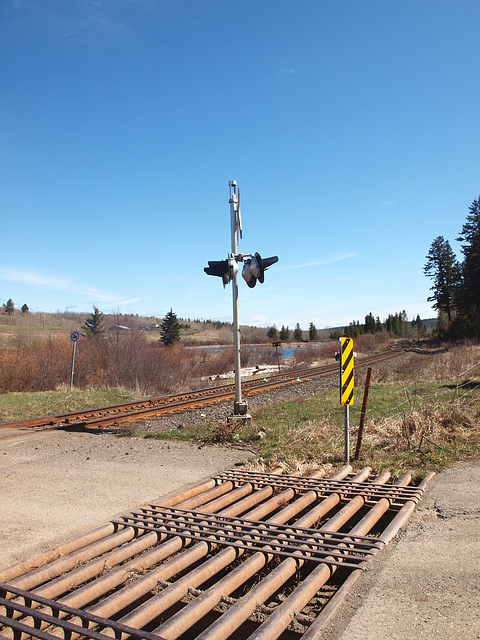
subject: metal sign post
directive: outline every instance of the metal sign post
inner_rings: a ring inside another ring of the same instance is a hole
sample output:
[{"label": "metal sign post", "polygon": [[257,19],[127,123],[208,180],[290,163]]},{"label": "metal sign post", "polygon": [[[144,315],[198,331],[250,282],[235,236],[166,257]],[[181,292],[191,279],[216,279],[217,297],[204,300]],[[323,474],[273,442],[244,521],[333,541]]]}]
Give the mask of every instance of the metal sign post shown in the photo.
[{"label": "metal sign post", "polygon": [[232,282],[233,317],[234,331],[234,357],[235,389],[234,416],[242,416],[247,418],[248,406],[247,401],[242,401],[241,380],[240,335],[239,312],[238,279],[238,273],[237,254],[239,237],[242,238],[242,232],[239,201],[239,192],[235,180],[229,181],[230,195],[231,239],[231,255],[228,260],[230,269],[229,269]]},{"label": "metal sign post", "polygon": [[349,406],[354,404],[354,363],[353,340],[350,338],[340,337],[340,402],[344,407],[344,422],[345,444],[345,450],[344,461],[348,464],[350,457],[349,430]]},{"label": "metal sign post", "polygon": [[72,362],[71,367],[70,385],[70,389],[72,389],[73,385],[74,372],[75,360],[76,348],[76,344],[79,339],[80,335],[78,331],[72,331],[70,335],[70,340],[73,344]]},{"label": "metal sign post", "polygon": [[278,261],[278,257],[274,256],[262,259],[261,255],[257,252],[253,254],[246,254],[238,253],[238,242],[242,235],[242,229],[240,211],[240,191],[235,180],[229,180],[230,193],[231,243],[231,252],[227,260],[215,261],[209,261],[208,266],[204,270],[206,274],[221,277],[224,287],[232,281],[234,342],[235,399],[233,415],[228,416],[229,420],[233,418],[249,419],[247,402],[242,400],[241,383],[240,336],[238,283],[238,263],[243,263],[242,276],[250,288],[254,288],[257,282],[264,283],[264,272]]},{"label": "metal sign post", "polygon": [[276,350],[277,360],[278,369],[279,373],[281,371],[279,357],[278,349],[281,345],[281,342],[273,342],[273,348],[274,346]]}]

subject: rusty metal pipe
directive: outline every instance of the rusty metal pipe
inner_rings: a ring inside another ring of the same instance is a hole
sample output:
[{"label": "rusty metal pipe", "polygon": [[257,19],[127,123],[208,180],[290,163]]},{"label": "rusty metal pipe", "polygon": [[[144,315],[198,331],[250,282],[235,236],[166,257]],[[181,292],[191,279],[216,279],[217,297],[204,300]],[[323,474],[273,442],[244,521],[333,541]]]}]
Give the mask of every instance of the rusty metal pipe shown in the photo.
[{"label": "rusty metal pipe", "polygon": [[[100,603],[90,611],[102,616],[110,615],[125,607],[128,602],[142,596],[156,586],[159,580],[165,580],[197,561],[208,553],[210,547],[205,543],[198,543],[195,548],[176,557],[173,562],[166,563],[143,578],[128,586]],[[82,588],[60,600],[64,604],[77,607],[95,599],[115,586],[125,581],[128,574],[125,565],[115,572],[115,576],[108,574],[93,583]],[[248,505],[261,501],[273,493],[272,487],[266,487],[235,503],[220,513],[224,515],[236,515],[244,512]],[[144,556],[129,563],[129,570],[133,572],[135,566],[143,569],[159,561],[158,549],[153,549],[150,553],[152,559],[151,564]],[[186,544],[181,538],[177,537],[169,540],[161,546],[165,549],[168,547],[168,554],[164,554],[164,558],[181,549]],[[245,492],[237,490],[233,490],[237,498]],[[273,473],[280,474],[281,468],[276,468]],[[178,506],[185,507],[182,503]]]},{"label": "rusty metal pipe", "polygon": [[[273,640],[281,635],[293,618],[295,614],[300,612],[329,578],[331,574],[335,571],[335,567],[329,567],[325,565],[320,565],[311,571],[309,575],[282,604],[278,606],[274,613],[262,624],[258,628],[252,636],[250,640]],[[357,535],[364,535],[369,532],[374,525],[379,520],[389,507],[389,500],[383,497],[350,532],[352,536]],[[409,484],[412,475],[407,473],[395,485],[400,486],[405,486]],[[322,530],[330,531],[334,530],[329,522]],[[380,482],[381,478],[385,476],[385,472],[377,478],[375,482]],[[377,508],[381,502],[382,508]],[[356,499],[361,497],[357,495]]]},{"label": "rusty metal pipe", "polygon": [[0,582],[6,583],[10,582],[16,578],[39,568],[51,562],[112,534],[115,530],[114,524],[109,523],[99,527],[88,533],[71,540],[50,550],[40,553],[29,559],[15,564],[0,572]]},{"label": "rusty metal pipe", "polygon": [[46,566],[23,576],[22,575],[10,582],[14,586],[26,590],[34,588],[56,577],[78,565],[79,562],[84,562],[107,552],[116,547],[129,541],[136,536],[135,530],[131,527],[127,527],[119,531],[100,541],[87,546],[63,558],[61,558]]},{"label": "rusty metal pipe", "polygon": [[[318,640],[322,631],[330,621],[356,581],[361,574],[361,570],[355,570],[349,576],[332,598],[323,609],[303,635],[301,640]],[[409,519],[415,507],[415,501],[411,500],[405,503],[390,524],[379,538],[386,545]],[[419,490],[424,491],[429,481],[436,475],[433,472],[428,474],[418,487]]]},{"label": "rusty metal pipe", "polygon": [[[119,611],[130,602],[152,590],[160,580],[167,580],[179,571],[184,569],[209,553],[210,547],[206,542],[197,542],[194,549],[182,552],[181,557],[177,556],[169,566],[163,565],[159,567],[134,583],[125,587],[89,610],[90,613],[103,616],[110,615]],[[269,487],[253,493],[245,499],[219,512],[220,515],[237,515],[245,510],[244,501],[249,505],[252,501],[259,502],[273,493],[273,489]],[[179,550],[184,543],[180,537],[173,537],[166,544],[175,542],[175,546],[179,546]],[[176,562],[181,569],[175,570]]]},{"label": "rusty metal pipe", "polygon": [[[169,640],[177,638],[203,616],[213,609],[220,601],[221,597],[232,593],[265,566],[275,556],[257,552],[199,596],[195,600],[154,630],[155,633]],[[333,494],[325,499],[307,514],[296,522],[294,526],[310,526],[337,505],[340,499],[338,494]],[[271,518],[267,522],[280,524],[288,522],[296,515],[291,506],[296,505],[296,513],[300,512],[319,497],[312,491],[303,496]],[[334,480],[344,479],[352,467],[346,467],[330,479]],[[370,469],[365,469],[354,478],[358,481],[364,480],[368,476]]]},{"label": "rusty metal pipe", "polygon": [[[48,566],[18,578],[12,583],[19,588],[28,589],[37,586],[34,592],[45,597],[53,598],[82,583],[84,579],[92,578],[107,565],[112,566],[137,553],[141,552],[141,547],[146,548],[158,542],[158,535],[154,533],[141,534],[147,541],[134,541],[131,546],[123,543],[136,535],[133,528],[127,526],[119,532],[103,539],[101,543],[94,545],[87,550],[83,549]],[[212,488],[216,481],[210,480],[166,499],[166,503],[182,507],[191,505],[192,494],[196,503],[200,505],[207,501],[211,509],[212,498],[225,491],[235,495],[237,499],[242,492],[234,489],[231,481]],[[128,575],[123,566],[113,580],[102,581],[101,586],[95,582],[74,593],[74,600],[78,601],[87,598],[87,602],[92,602],[91,594],[92,590],[98,593],[99,586],[105,588],[107,581],[111,586],[111,582],[125,581]],[[172,541],[161,549],[160,553],[151,554],[158,559],[161,555],[160,561],[178,551],[187,544],[179,538]],[[108,554],[62,577],[57,578],[63,571],[67,571],[80,562],[104,553]],[[109,549],[117,547],[123,545],[119,550],[107,553]],[[278,467],[273,472],[280,473],[282,468]],[[114,525],[110,523],[108,530],[114,530]],[[230,502],[235,498],[231,498],[226,501]],[[166,535],[159,537],[165,539]],[[107,527],[102,527],[105,532]]]},{"label": "rusty metal pipe", "polygon": [[[213,558],[209,560],[185,578],[179,580],[156,596],[155,596],[133,611],[120,619],[122,623],[139,628],[143,627],[187,593],[189,587],[197,586],[234,561],[241,551],[227,548],[221,551]],[[287,500],[293,497],[295,493],[291,488],[269,500],[267,513],[275,510]],[[259,518],[260,512],[264,516],[267,507],[264,503],[246,515],[250,518]],[[305,508],[306,503],[303,495],[299,500],[297,507],[297,513]],[[343,472],[343,476],[347,475],[351,467],[347,467]],[[262,490],[269,489],[273,492],[269,486]],[[315,472],[312,477],[319,476]],[[290,515],[290,507],[287,511]],[[313,499],[317,498],[315,493]]]},{"label": "rusty metal pipe", "polygon": [[[294,575],[298,567],[298,561],[288,557],[266,577],[239,600],[223,615],[198,636],[197,640],[222,640],[232,634],[254,612],[256,607],[264,602],[283,586],[284,583]],[[331,567],[321,564],[313,570],[325,581],[331,576]],[[363,506],[363,499],[357,501],[358,496],[348,504],[355,503],[350,512],[350,518]],[[388,479],[389,475],[386,471],[373,481],[382,484]],[[339,518],[332,518],[339,527],[347,513],[344,507],[339,513],[343,512],[343,516]],[[333,532],[333,528],[329,526],[330,521],[319,530]],[[302,583],[290,597],[295,596]],[[264,636],[270,640],[270,636]],[[278,637],[272,635],[271,638]]]}]

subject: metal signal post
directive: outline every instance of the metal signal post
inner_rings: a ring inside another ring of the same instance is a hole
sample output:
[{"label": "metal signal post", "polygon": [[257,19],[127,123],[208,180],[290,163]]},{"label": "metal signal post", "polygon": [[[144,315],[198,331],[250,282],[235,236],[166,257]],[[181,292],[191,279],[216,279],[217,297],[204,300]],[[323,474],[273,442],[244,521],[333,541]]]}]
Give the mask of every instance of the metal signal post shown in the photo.
[{"label": "metal signal post", "polygon": [[242,400],[241,381],[240,335],[239,312],[238,279],[238,265],[237,261],[238,247],[238,242],[242,235],[241,217],[239,204],[240,196],[240,192],[235,180],[229,181],[230,193],[230,198],[231,244],[231,255],[228,260],[229,264],[232,283],[233,318],[234,334],[234,355],[235,389],[234,415],[248,417],[248,406],[247,402]]},{"label": "metal signal post", "polygon": [[227,260],[215,261],[210,261],[204,271],[209,275],[221,277],[224,287],[232,281],[234,341],[235,396],[233,415],[229,419],[239,417],[243,419],[248,419],[248,403],[242,400],[241,383],[240,337],[239,310],[238,279],[239,262],[244,263],[242,276],[250,288],[254,288],[257,282],[264,283],[264,273],[270,266],[278,261],[278,257],[274,256],[262,259],[259,253],[249,254],[238,253],[238,246],[239,240],[242,236],[242,229],[240,209],[240,191],[235,180],[229,180],[230,195],[229,199],[230,209],[231,235],[231,252]]}]

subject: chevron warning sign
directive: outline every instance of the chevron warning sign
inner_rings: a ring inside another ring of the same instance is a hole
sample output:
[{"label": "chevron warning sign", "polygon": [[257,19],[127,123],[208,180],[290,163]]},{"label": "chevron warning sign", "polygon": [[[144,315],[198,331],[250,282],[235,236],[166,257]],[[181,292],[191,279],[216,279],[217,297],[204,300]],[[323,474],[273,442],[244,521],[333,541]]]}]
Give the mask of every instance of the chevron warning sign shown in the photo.
[{"label": "chevron warning sign", "polygon": [[341,337],[340,340],[340,401],[342,405],[353,405],[354,401],[354,363],[353,340],[350,338]]}]

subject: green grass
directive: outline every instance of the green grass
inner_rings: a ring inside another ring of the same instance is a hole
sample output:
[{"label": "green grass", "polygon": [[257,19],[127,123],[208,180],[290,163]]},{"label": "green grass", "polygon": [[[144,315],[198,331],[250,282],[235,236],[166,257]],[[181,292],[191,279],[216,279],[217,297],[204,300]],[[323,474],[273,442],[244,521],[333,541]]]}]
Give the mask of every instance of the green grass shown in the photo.
[{"label": "green grass", "polygon": [[0,424],[26,420],[44,416],[63,414],[89,408],[93,408],[122,403],[138,399],[138,395],[128,390],[112,388],[86,391],[82,390],[69,390],[23,393],[9,393],[0,395]]},{"label": "green grass", "polygon": [[[426,470],[440,470],[458,461],[470,459],[480,454],[480,388],[476,385],[468,385],[462,389],[445,386],[442,382],[407,386],[395,384],[381,385],[371,389],[360,459],[353,464],[355,469],[370,465],[376,473],[387,468],[397,477],[409,468],[418,477],[424,476]],[[185,427],[179,430],[157,434],[161,438],[171,438],[210,443],[241,443],[255,451],[268,467],[281,463],[290,468],[298,468],[304,465],[327,464],[338,466],[344,462],[344,408],[339,405],[338,391],[327,391],[307,399],[280,403],[255,412],[249,425],[229,424],[208,424]],[[356,405],[350,408],[350,453],[354,455],[364,389],[356,389]]]},{"label": "green grass", "polygon": [[[429,354],[410,361],[393,374],[392,381],[372,384],[360,460],[354,463],[354,469],[370,465],[375,473],[387,468],[396,476],[410,468],[419,477],[425,475],[426,470],[440,470],[458,461],[467,460],[480,455],[480,381],[475,377],[465,379],[466,375],[477,376],[480,365],[480,348],[464,346],[442,349],[436,354]],[[344,409],[339,403],[338,388],[300,400],[275,404],[254,412],[248,425],[224,422],[191,426],[169,432],[142,431],[133,433],[126,427],[122,434],[144,437],[172,438],[204,443],[241,444],[254,452],[267,470],[280,462],[288,469],[299,469],[303,474],[306,468],[329,464],[335,467],[343,465],[344,449]],[[136,398],[135,394],[121,389],[100,389],[96,391],[63,391],[32,393],[11,393],[0,396],[0,423],[8,422],[125,402]],[[354,455],[364,389],[357,386],[355,390],[355,403],[350,409],[351,454]],[[417,382],[444,376],[450,381]]]}]

